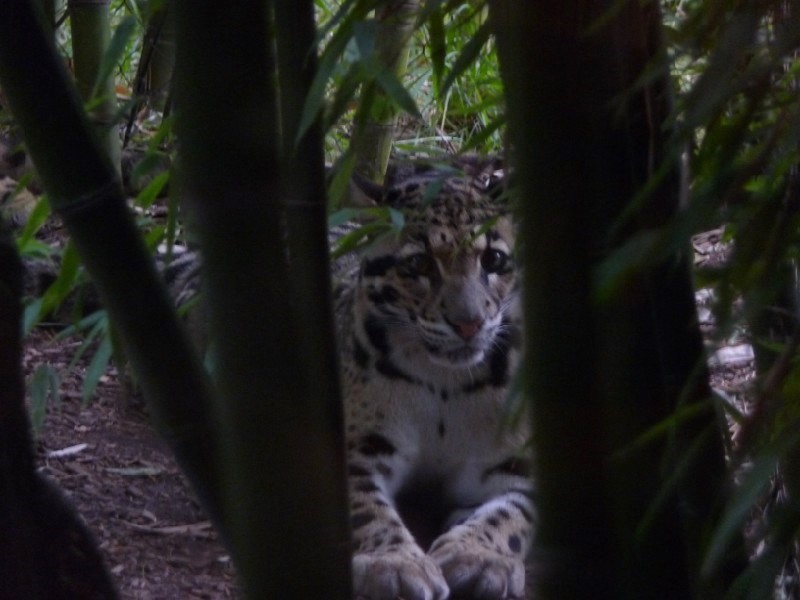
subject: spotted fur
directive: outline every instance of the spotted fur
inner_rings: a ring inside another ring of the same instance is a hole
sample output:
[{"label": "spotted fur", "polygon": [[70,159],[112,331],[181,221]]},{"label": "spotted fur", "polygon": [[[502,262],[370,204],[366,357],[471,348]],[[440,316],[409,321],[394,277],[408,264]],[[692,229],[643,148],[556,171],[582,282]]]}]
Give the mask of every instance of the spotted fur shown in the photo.
[{"label": "spotted fur", "polygon": [[351,519],[354,539],[354,578],[357,597],[373,600],[441,600],[450,596],[489,599],[522,597],[524,586],[524,559],[531,543],[534,518],[526,453],[527,429],[505,425],[504,412],[509,385],[521,348],[513,227],[503,206],[489,198],[475,179],[430,175],[413,178],[387,190],[383,200],[406,215],[403,231],[379,238],[337,290],[337,312],[346,411]]}]

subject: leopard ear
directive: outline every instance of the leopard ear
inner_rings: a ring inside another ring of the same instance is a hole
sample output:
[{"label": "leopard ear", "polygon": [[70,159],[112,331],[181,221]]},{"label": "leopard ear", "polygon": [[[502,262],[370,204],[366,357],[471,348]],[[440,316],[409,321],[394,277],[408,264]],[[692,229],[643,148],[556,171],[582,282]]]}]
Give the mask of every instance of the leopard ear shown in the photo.
[{"label": "leopard ear", "polygon": [[499,201],[507,200],[510,190],[513,189],[514,177],[513,172],[509,173],[504,170],[497,170],[491,174],[489,178],[485,182],[485,193],[492,198]]},{"label": "leopard ear", "polygon": [[473,159],[472,167],[464,170],[468,173],[482,186],[485,193],[496,201],[504,201],[508,199],[510,190],[513,188],[513,172],[510,170],[503,157],[498,155],[491,155]]},{"label": "leopard ear", "polygon": [[471,153],[457,155],[453,160],[453,164],[464,172],[464,174],[474,179],[487,180],[502,173],[504,169],[504,160],[502,156],[494,154],[492,155],[482,155]]},{"label": "leopard ear", "polygon": [[374,206],[382,203],[384,196],[384,187],[353,171],[350,179],[348,195],[348,204],[351,206],[362,206],[360,207]]}]

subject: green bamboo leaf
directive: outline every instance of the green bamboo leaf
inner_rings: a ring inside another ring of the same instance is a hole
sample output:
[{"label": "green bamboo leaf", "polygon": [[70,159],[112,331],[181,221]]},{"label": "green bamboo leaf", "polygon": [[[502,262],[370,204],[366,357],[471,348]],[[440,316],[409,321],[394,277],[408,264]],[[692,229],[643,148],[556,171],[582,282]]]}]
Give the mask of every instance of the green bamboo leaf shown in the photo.
[{"label": "green bamboo leaf", "polygon": [[468,69],[477,59],[491,35],[491,29],[490,24],[487,20],[479,28],[474,35],[464,47],[454,64],[450,72],[442,85],[441,94],[446,94],[449,89],[456,79]]},{"label": "green bamboo leaf", "polygon": [[168,195],[167,204],[167,217],[165,238],[165,242],[167,246],[167,251],[168,255],[171,255],[173,247],[176,241],[178,230],[178,222],[177,218],[178,212],[178,199],[177,194],[172,193]]},{"label": "green bamboo leaf", "polygon": [[328,227],[331,229],[350,221],[369,219],[386,223],[391,223],[393,227],[403,228],[404,224],[404,217],[400,211],[384,206],[376,206],[374,207],[351,207],[339,209],[331,214],[328,219]]},{"label": "green bamboo leaf", "polygon": [[29,388],[31,399],[31,424],[34,436],[37,437],[41,431],[45,420],[46,410],[48,405],[56,404],[60,400],[59,391],[59,386],[60,382],[58,373],[51,365],[43,364],[38,366],[32,375]]},{"label": "green bamboo leaf", "polygon": [[[755,456],[732,496],[720,521],[710,540],[702,568],[703,572],[711,573],[725,557],[725,552],[734,537],[740,535],[743,525],[751,515],[752,509],[764,492],[770,485],[780,461],[791,448],[795,448],[800,440],[800,432],[792,430],[781,436],[762,450]],[[794,532],[797,528],[796,515],[790,516],[794,521]],[[788,539],[794,539],[793,533]]]},{"label": "green bamboo leaf", "polygon": [[494,227],[498,220],[500,216],[495,216],[481,223],[471,234],[469,239],[474,241],[483,235]]},{"label": "green bamboo leaf", "polygon": [[751,51],[751,43],[761,22],[761,16],[756,6],[752,5],[737,12],[732,16],[721,39],[717,43],[706,67],[686,99],[685,121],[688,126],[693,127],[711,122],[713,114],[717,112],[722,104],[732,97],[740,83],[734,75],[742,63],[742,56]]},{"label": "green bamboo leaf", "polygon": [[663,236],[658,232],[643,232],[632,237],[624,244],[613,252],[596,267],[594,286],[595,297],[598,302],[605,303],[628,282],[630,277],[635,275],[647,261],[651,260]]},{"label": "green bamboo leaf", "polygon": [[173,113],[163,118],[155,133],[148,141],[148,149],[154,152],[160,152],[163,143],[172,137],[175,125],[176,115]]},{"label": "green bamboo leaf", "polygon": [[430,57],[434,82],[437,88],[441,88],[447,50],[444,21],[444,13],[440,8],[431,11],[427,18],[430,48]]},{"label": "green bamboo leaf", "polygon": [[41,314],[42,298],[37,298],[25,306],[23,313],[23,335],[27,335],[39,321],[39,315]]},{"label": "green bamboo leaf", "polygon": [[155,250],[162,241],[164,241],[167,229],[166,225],[157,225],[145,234],[145,244],[151,251]]},{"label": "green bamboo leaf", "polygon": [[789,548],[777,547],[773,544],[768,544],[736,579],[730,589],[726,591],[725,600],[757,600],[769,598],[779,598],[784,596],[774,593],[777,578],[782,568],[786,563],[787,557],[791,555]]},{"label": "green bamboo leaf", "polygon": [[[449,109],[447,113],[451,116],[469,116],[484,112],[488,110],[498,109],[503,105],[504,98],[502,93],[499,92],[490,94],[478,101]],[[497,87],[499,87],[499,82],[496,82]]]},{"label": "green bamboo leaf", "polygon": [[360,209],[356,208],[343,208],[331,213],[328,218],[328,228],[331,229],[335,228],[347,222],[354,220],[364,212]]},{"label": "green bamboo leaf", "polygon": [[91,98],[94,99],[100,95],[107,81],[111,78],[117,66],[121,61],[126,50],[127,45],[137,25],[135,16],[126,16],[118,24],[112,36],[107,49],[103,56],[92,90]]},{"label": "green bamboo leaf", "polygon": [[611,457],[611,463],[621,462],[628,459],[637,453],[645,451],[648,446],[664,440],[679,426],[702,415],[713,408],[712,404],[704,402],[683,406],[674,411],[670,416],[645,431],[629,444],[616,452]]},{"label": "green bamboo leaf", "polygon": [[58,276],[43,295],[40,316],[50,313],[57,308],[74,288],[78,280],[80,263],[78,256],[73,244],[70,241],[65,248],[61,260],[61,267]]},{"label": "green bamboo leaf", "polygon": [[369,63],[375,59],[375,43],[377,31],[377,23],[373,20],[356,23],[353,30],[353,38],[355,42],[361,62],[365,63]]},{"label": "green bamboo leaf", "polygon": [[[103,310],[98,310],[75,323],[61,330],[54,338],[56,340],[60,340],[65,339],[80,332],[96,328],[97,324],[104,320],[107,321],[107,313]],[[70,362],[70,369],[76,365]]]},{"label": "green bamboo leaf", "polygon": [[36,239],[32,239],[27,242],[23,249],[19,250],[20,254],[23,254],[33,256],[50,256],[57,252],[51,245]]},{"label": "green bamboo leaf", "polygon": [[189,314],[200,302],[202,298],[202,291],[197,291],[194,295],[189,298],[177,307],[176,311],[178,315],[182,318]]},{"label": "green bamboo leaf", "polygon": [[78,349],[74,354],[67,368],[69,370],[74,369],[85,353],[94,347],[94,341],[103,336],[108,337],[108,320],[107,315],[103,314],[101,318],[97,319],[95,323],[87,333]]},{"label": "green bamboo leaf", "polygon": [[30,243],[34,240],[35,235],[46,221],[52,211],[49,203],[47,200],[46,195],[42,195],[38,200],[33,210],[29,215],[24,227],[17,240],[17,245],[18,249],[21,254],[26,254]]},{"label": "green bamboo leaf", "polygon": [[389,207],[389,213],[390,221],[394,230],[398,232],[402,230],[405,226],[405,218],[404,214],[400,211]]},{"label": "green bamboo leaf", "polygon": [[467,152],[483,146],[488,139],[504,126],[506,122],[506,118],[505,114],[503,114],[492,120],[477,133],[469,137],[467,141],[461,149],[461,152]]},{"label": "green bamboo leaf", "polygon": [[419,119],[423,118],[413,98],[395,75],[387,71],[381,71],[377,72],[376,81],[391,100],[400,108],[409,114]]},{"label": "green bamboo leaf", "polygon": [[347,253],[362,247],[371,239],[378,235],[387,231],[391,227],[384,221],[375,221],[377,222],[368,223],[357,229],[343,236],[338,240],[331,256],[333,260]]},{"label": "green bamboo leaf", "polygon": [[144,156],[136,162],[130,174],[130,181],[137,181],[141,178],[156,171],[160,168],[163,171],[170,163],[170,157],[165,153],[155,149],[150,144],[148,149]]},{"label": "green bamboo leaf", "polygon": [[85,405],[93,395],[99,382],[100,378],[105,372],[110,362],[112,354],[112,345],[110,335],[105,335],[102,339],[87,369],[84,379],[82,393],[82,403]]},{"label": "green bamboo leaf", "polygon": [[340,62],[340,58],[352,36],[353,28],[346,23],[338,29],[320,57],[316,73],[304,105],[301,119],[295,139],[295,145],[302,138],[318,116],[325,100],[327,86]]},{"label": "green bamboo leaf", "polygon": [[33,373],[30,384],[31,404],[31,425],[34,437],[38,437],[42,430],[48,405],[57,404],[61,398],[58,393],[59,389],[60,381],[57,370],[51,365],[43,364],[45,365],[39,365]]},{"label": "green bamboo leaf", "polygon": [[708,448],[708,439],[719,434],[718,429],[714,426],[709,426],[701,433],[696,436],[688,448],[684,451],[679,460],[671,469],[636,528],[635,537],[640,540],[647,538],[649,533],[665,510],[669,510],[670,500],[678,493],[682,481],[686,481],[693,465],[699,460],[704,449]]},{"label": "green bamboo leaf", "polygon": [[355,163],[355,156],[349,149],[338,161],[333,171],[333,175],[328,185],[328,190],[329,208],[333,209],[347,203],[349,199],[351,179]]},{"label": "green bamboo leaf", "polygon": [[203,365],[211,377],[215,379],[218,372],[219,356],[217,346],[212,340],[209,344],[203,360]]},{"label": "green bamboo leaf", "polygon": [[350,108],[357,91],[362,82],[360,75],[363,69],[359,63],[354,63],[349,66],[347,71],[338,83],[333,98],[328,107],[325,115],[324,126],[326,130],[330,129]]},{"label": "green bamboo leaf", "polygon": [[[124,0],[124,6],[132,15],[140,26],[144,26],[144,18],[140,9],[139,3],[134,0]],[[146,6],[149,15],[156,11],[161,10],[166,0],[150,0]],[[141,5],[143,9],[146,5]]]},{"label": "green bamboo leaf", "polygon": [[771,479],[774,475],[779,457],[770,452],[762,454],[755,459],[745,475],[727,507],[723,516],[712,537],[702,570],[707,573],[712,572],[724,557],[726,550],[735,536],[739,535],[755,504],[767,488]]},{"label": "green bamboo leaf", "polygon": [[[363,5],[363,2],[357,4],[356,0],[345,0],[339,7],[336,13],[329,20],[319,27],[318,36],[318,40],[320,44],[324,41],[327,36],[342,23],[347,21],[348,15],[351,19],[362,11],[357,10],[359,5]],[[327,5],[323,4],[320,8],[327,9]],[[355,5],[357,6],[351,12],[351,8]],[[319,7],[320,2],[317,2]]]},{"label": "green bamboo leaf", "polygon": [[170,171],[164,171],[153,178],[138,194],[136,200],[137,205],[145,209],[149,208],[159,196],[170,179]]},{"label": "green bamboo leaf", "polygon": [[[421,4],[418,15],[420,22],[424,22],[430,19],[432,14],[436,12],[452,12],[456,9],[456,5],[452,4],[452,0],[429,0]],[[449,3],[450,2],[449,6],[442,6]]]}]

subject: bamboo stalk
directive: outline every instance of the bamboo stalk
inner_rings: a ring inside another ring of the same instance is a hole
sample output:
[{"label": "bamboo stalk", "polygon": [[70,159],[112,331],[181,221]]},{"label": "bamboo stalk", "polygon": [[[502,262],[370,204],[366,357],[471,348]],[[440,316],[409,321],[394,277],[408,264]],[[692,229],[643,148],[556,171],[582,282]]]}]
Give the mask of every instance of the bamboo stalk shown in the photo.
[{"label": "bamboo stalk", "polygon": [[[543,598],[651,598],[720,597],[742,564],[741,545],[731,544],[731,558],[718,573],[700,572],[709,532],[719,520],[727,482],[714,411],[698,409],[709,397],[686,251],[631,265],[612,290],[597,288],[601,268],[617,249],[644,233],[656,234],[678,210],[680,192],[676,157],[670,154],[668,132],[662,125],[670,113],[668,73],[651,71],[644,85],[638,79],[660,54],[660,16],[656,4],[627,3],[611,15],[600,4],[583,2],[530,3],[496,0],[490,3],[507,97],[509,128],[520,189],[525,275],[525,299],[528,352],[524,375],[532,407],[541,526],[535,551],[543,566],[537,588]],[[694,417],[670,426],[668,434],[638,449],[632,442],[688,405],[695,407]],[[665,173],[644,203],[631,208],[630,202],[665,164]]]},{"label": "bamboo stalk", "polygon": [[[301,307],[317,306],[318,311],[328,311],[325,292],[319,298],[297,297],[300,291],[319,289],[328,282],[313,281],[310,288],[292,278],[284,241],[287,194],[293,192],[291,212],[309,209],[309,221],[292,216],[289,234],[295,238],[299,228],[312,234],[311,240],[292,240],[291,252],[309,252],[309,258],[292,257],[292,269],[314,269],[304,276],[318,278],[326,269],[325,264],[310,265],[310,258],[320,260],[322,197],[310,197],[321,190],[319,130],[295,149],[291,133],[280,129],[293,123],[291,105],[279,114],[275,67],[305,64],[310,46],[312,2],[295,3],[295,7],[257,0],[245,0],[219,10],[218,2],[179,0],[174,3],[177,31],[176,98],[180,111],[177,124],[181,142],[180,183],[202,244],[212,338],[217,342],[220,398],[219,406],[226,509],[231,525],[232,552],[248,598],[349,598],[347,518],[343,497],[340,408],[322,391],[334,392],[335,385],[320,381],[331,374],[330,325],[312,333],[307,326],[327,323],[327,318],[299,312]],[[273,30],[300,35],[294,48],[279,40],[281,56],[275,57]],[[307,184],[286,179],[300,174],[298,160],[309,158]],[[282,98],[287,102],[298,98],[281,72]],[[299,94],[313,70],[299,78]],[[305,354],[314,343],[321,344],[313,355]],[[292,171],[284,175],[280,168],[291,165]],[[297,152],[291,159],[282,153]]]},{"label": "bamboo stalk", "polygon": [[76,85],[83,101],[91,105],[89,113],[102,147],[118,172],[120,168],[121,144],[116,122],[117,108],[115,85],[113,74],[104,81],[98,82],[102,61],[110,40],[110,0],[69,0],[70,23],[72,32],[73,60]]},{"label": "bamboo stalk", "polygon": [[[355,171],[376,182],[382,182],[386,171],[394,140],[398,110],[393,101],[385,91],[372,82],[364,91],[360,107],[354,119],[353,148],[355,155]],[[420,8],[420,0],[383,0],[376,11],[378,21],[375,44],[375,59],[386,71],[391,73],[399,79],[406,73],[411,40]]]}]

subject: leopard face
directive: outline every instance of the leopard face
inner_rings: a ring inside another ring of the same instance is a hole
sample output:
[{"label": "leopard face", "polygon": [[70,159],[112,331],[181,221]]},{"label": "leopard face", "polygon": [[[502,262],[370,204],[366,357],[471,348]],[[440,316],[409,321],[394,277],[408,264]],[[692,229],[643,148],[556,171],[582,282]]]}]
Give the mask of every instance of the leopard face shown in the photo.
[{"label": "leopard face", "polygon": [[405,214],[405,226],[400,234],[390,234],[378,241],[361,262],[356,307],[366,338],[377,351],[392,349],[387,367],[408,371],[425,370],[432,365],[456,370],[468,369],[488,359],[495,348],[507,341],[515,307],[517,270],[513,259],[514,235],[505,207],[485,195],[471,180],[453,177],[436,181],[413,181],[387,192],[388,203]]}]

